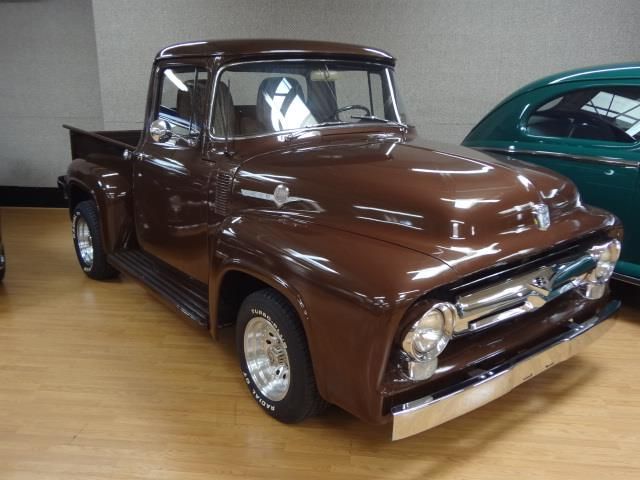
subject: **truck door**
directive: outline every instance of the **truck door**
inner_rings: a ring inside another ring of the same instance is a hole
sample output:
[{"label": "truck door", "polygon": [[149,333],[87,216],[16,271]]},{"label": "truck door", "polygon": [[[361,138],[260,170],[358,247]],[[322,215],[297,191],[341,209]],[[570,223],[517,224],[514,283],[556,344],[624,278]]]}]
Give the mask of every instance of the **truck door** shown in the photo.
[{"label": "truck door", "polygon": [[209,266],[207,244],[208,185],[215,170],[215,164],[203,157],[204,129],[212,77],[210,68],[205,60],[196,59],[178,63],[168,62],[156,64],[148,111],[147,126],[156,120],[165,121],[170,131],[161,138],[154,139],[147,128],[144,134],[144,139],[136,154],[134,169],[134,210],[137,239],[143,250],[183,272],[203,282],[207,282]]}]

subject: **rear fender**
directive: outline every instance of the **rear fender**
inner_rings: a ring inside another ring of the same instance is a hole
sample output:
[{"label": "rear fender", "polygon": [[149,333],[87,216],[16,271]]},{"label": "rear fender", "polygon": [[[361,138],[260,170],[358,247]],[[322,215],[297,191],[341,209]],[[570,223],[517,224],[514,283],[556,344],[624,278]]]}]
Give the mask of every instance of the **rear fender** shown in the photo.
[{"label": "rear fender", "polygon": [[78,202],[91,197],[96,203],[101,223],[103,245],[107,253],[111,253],[126,246],[133,235],[134,226],[133,217],[131,179],[123,174],[105,166],[97,165],[82,159],[74,159],[68,169],[67,194],[69,198],[69,206],[71,215]]}]

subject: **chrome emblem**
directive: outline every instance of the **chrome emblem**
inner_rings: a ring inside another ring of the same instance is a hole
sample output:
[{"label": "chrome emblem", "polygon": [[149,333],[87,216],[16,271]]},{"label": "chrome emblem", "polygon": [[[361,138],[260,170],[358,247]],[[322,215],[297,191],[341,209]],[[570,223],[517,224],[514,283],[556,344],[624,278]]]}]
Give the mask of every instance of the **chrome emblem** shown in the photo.
[{"label": "chrome emblem", "polygon": [[290,194],[289,188],[284,185],[280,184],[275,189],[273,195],[273,199],[277,207],[279,208],[283,205],[288,202],[289,198],[289,192]]},{"label": "chrome emblem", "polygon": [[549,228],[551,223],[549,209],[547,205],[543,204],[535,204],[532,208],[534,215],[535,223],[537,227],[541,230],[545,231]]}]

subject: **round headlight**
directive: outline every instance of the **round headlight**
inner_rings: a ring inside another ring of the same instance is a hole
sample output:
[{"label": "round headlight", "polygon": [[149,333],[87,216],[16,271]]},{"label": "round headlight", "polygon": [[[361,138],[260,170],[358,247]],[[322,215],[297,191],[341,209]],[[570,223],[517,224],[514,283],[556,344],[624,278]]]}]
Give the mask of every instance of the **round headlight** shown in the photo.
[{"label": "round headlight", "polygon": [[621,247],[621,241],[615,239],[609,243],[601,259],[614,263],[616,263],[620,257]]},{"label": "round headlight", "polygon": [[597,263],[593,273],[595,280],[600,282],[607,281],[613,273],[616,263],[620,256],[621,244],[616,238],[610,242],[600,247],[599,251],[597,251]]},{"label": "round headlight", "polygon": [[451,338],[453,331],[454,323],[456,316],[456,311],[454,306],[448,303],[441,303],[435,305],[431,308],[417,321],[412,326],[405,336],[402,343],[403,350],[413,359],[419,361],[425,361],[434,359],[443,351]]}]

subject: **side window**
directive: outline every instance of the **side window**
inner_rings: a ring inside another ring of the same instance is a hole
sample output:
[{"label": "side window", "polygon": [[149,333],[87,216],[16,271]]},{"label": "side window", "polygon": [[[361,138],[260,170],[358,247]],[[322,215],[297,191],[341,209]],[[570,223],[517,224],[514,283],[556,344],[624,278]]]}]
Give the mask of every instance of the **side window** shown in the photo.
[{"label": "side window", "polygon": [[377,73],[368,72],[368,77],[370,88],[370,103],[364,105],[370,105],[371,111],[371,115],[375,116],[384,117],[386,115],[383,102],[384,94],[381,74]]},{"label": "side window", "polygon": [[175,144],[181,140],[197,139],[204,124],[205,114],[207,110],[206,99],[208,76],[208,71],[200,67],[187,66],[183,67],[172,67],[161,70],[160,77],[160,95],[155,118],[167,121],[171,127],[173,136],[168,144]]},{"label": "side window", "polygon": [[640,140],[640,87],[614,86],[610,87],[594,88],[577,90],[554,98],[539,107],[529,118],[527,122],[527,133],[536,136],[583,139],[623,143],[634,143]]}]

